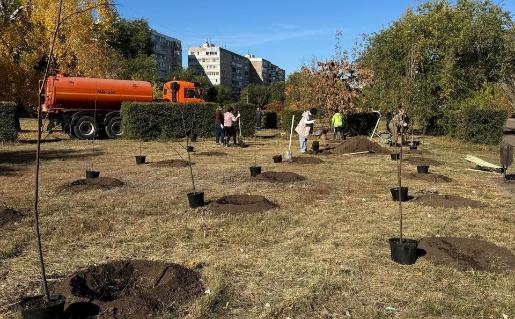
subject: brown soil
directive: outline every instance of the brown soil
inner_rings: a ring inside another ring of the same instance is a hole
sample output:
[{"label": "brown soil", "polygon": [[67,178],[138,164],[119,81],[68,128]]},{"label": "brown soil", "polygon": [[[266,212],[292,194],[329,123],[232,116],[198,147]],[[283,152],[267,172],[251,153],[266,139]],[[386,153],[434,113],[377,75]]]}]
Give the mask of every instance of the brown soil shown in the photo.
[{"label": "brown soil", "polygon": [[435,174],[431,173],[427,174],[421,174],[414,172],[415,173],[410,173],[405,175],[406,179],[411,179],[429,182],[434,183],[444,183],[451,182],[454,181],[450,178],[446,176],[439,174]]},{"label": "brown soil", "polygon": [[0,228],[9,224],[11,224],[16,223],[20,221],[24,218],[24,215],[19,212],[9,208],[0,208]]},{"label": "brown soil", "polygon": [[[171,159],[173,160],[167,160],[156,162],[151,162],[150,164],[157,167],[188,167],[188,161],[176,159]],[[196,163],[190,163],[193,165]]]},{"label": "brown soil", "polygon": [[63,190],[75,192],[94,190],[108,190],[110,189],[124,186],[125,184],[124,182],[114,178],[106,177],[100,177],[96,178],[83,179],[77,180],[69,184],[66,184],[60,187],[60,190]]},{"label": "brown soil", "polygon": [[443,165],[442,164],[441,162],[431,159],[419,157],[410,157],[404,158],[404,155],[403,158],[403,162],[417,166],[420,165],[439,166]]},{"label": "brown soil", "polygon": [[511,197],[515,198],[515,181],[511,180],[509,180],[505,181],[502,177],[495,177],[497,178],[492,178],[492,180],[498,189],[507,195],[511,196]]},{"label": "brown soil", "polygon": [[201,295],[204,289],[200,276],[194,271],[175,264],[161,262],[138,260],[129,260],[127,261],[118,261],[91,267],[78,271],[70,277],[56,284],[54,288],[55,292],[65,296],[68,303],[91,302],[99,306],[101,314],[96,318],[129,319],[136,319],[153,317],[166,310],[170,311],[192,300]]},{"label": "brown soil", "polygon": [[515,267],[515,256],[507,249],[482,240],[466,238],[444,237],[430,237],[421,239],[418,248],[426,250],[425,258],[434,263],[440,265],[450,265],[465,270],[470,269],[493,272],[512,271]]},{"label": "brown soil", "polygon": [[[320,164],[324,162],[320,159],[315,157],[303,156],[299,156],[301,157],[294,157],[292,158],[292,162],[296,164]],[[288,163],[287,161],[286,163]]]},{"label": "brown soil", "polygon": [[202,152],[196,153],[196,155],[207,156],[227,156],[227,153],[223,152],[211,151],[205,151],[207,152]]},{"label": "brown soil", "polygon": [[412,201],[419,203],[425,206],[435,207],[450,208],[473,207],[473,208],[484,207],[485,205],[478,201],[465,198],[460,196],[454,195],[427,194],[417,197]]},{"label": "brown soil", "polygon": [[254,178],[255,179],[260,181],[264,181],[274,183],[290,183],[305,180],[306,178],[302,176],[292,172],[276,172],[268,171],[261,174]]},{"label": "brown soil", "polygon": [[389,154],[388,150],[384,148],[377,143],[369,140],[369,138],[364,136],[355,136],[357,137],[352,137],[343,142],[339,145],[335,147],[330,151],[334,154],[345,154],[361,152],[366,152],[366,151],[375,153],[384,154]]},{"label": "brown soil", "polygon": [[230,214],[245,213],[258,213],[266,211],[278,207],[278,205],[270,201],[263,196],[253,195],[229,195],[221,198],[215,201],[209,205],[210,210],[217,213],[226,213]]}]

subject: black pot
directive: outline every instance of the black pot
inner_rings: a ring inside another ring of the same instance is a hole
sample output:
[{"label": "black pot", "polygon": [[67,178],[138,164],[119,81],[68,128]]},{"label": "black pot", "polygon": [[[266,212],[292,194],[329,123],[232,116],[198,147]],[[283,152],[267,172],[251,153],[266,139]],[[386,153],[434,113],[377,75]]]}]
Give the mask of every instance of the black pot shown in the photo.
[{"label": "black pot", "polygon": [[349,134],[343,134],[343,140],[346,140],[348,135]]},{"label": "black pot", "polygon": [[[401,201],[406,202],[404,201],[408,201],[409,197],[408,196],[408,187],[401,187],[400,196]],[[397,187],[390,189],[393,201],[399,201],[399,188]]]},{"label": "black pot", "polygon": [[420,141],[413,141],[412,144],[413,146],[417,146],[417,148],[420,144]]},{"label": "black pot", "polygon": [[135,156],[136,163],[137,165],[141,165],[146,163],[146,156],[141,156],[142,155],[138,156]]},{"label": "black pot", "polygon": [[409,148],[411,150],[417,150],[418,146],[414,145],[410,145]]},{"label": "black pot", "polygon": [[417,172],[420,174],[428,174],[429,172],[429,166],[427,165],[418,165],[417,168]]},{"label": "black pot", "polygon": [[194,208],[201,207],[205,205],[204,196],[204,192],[192,192],[187,194],[190,208]]},{"label": "black pot", "polygon": [[193,142],[197,142],[197,137],[199,136],[195,133],[191,135],[191,141]]},{"label": "black pot", "polygon": [[194,147],[192,146],[187,146],[187,152],[194,152]]},{"label": "black pot", "polygon": [[86,170],[86,178],[98,178],[100,176],[100,172],[98,171]]},{"label": "black pot", "polygon": [[389,241],[391,253],[391,259],[397,263],[405,265],[411,265],[415,263],[418,257],[418,250],[417,248],[418,244],[418,240],[408,239],[403,238],[402,243],[399,238],[390,238]]},{"label": "black pot", "polygon": [[273,156],[273,159],[274,163],[281,163],[282,161],[282,156],[280,155],[277,155]]},{"label": "black pot", "polygon": [[92,303],[86,302],[76,302],[69,305],[64,313],[64,319],[91,319],[96,318],[100,314],[101,310],[99,306]]},{"label": "black pot", "polygon": [[46,302],[44,296],[40,296],[25,298],[20,303],[21,307],[22,319],[60,319],[64,318],[64,313],[65,297],[60,295],[55,295],[50,297],[50,301]]},{"label": "black pot", "polygon": [[257,175],[261,174],[261,172],[262,168],[259,166],[251,166],[250,168],[250,172],[252,177],[256,177]]},{"label": "black pot", "polygon": [[320,146],[319,141],[313,141],[312,144],[312,148],[313,152],[318,153],[320,149]]},{"label": "black pot", "polygon": [[400,159],[400,154],[398,153],[394,153],[390,154],[391,156],[391,160],[394,160],[395,161]]}]

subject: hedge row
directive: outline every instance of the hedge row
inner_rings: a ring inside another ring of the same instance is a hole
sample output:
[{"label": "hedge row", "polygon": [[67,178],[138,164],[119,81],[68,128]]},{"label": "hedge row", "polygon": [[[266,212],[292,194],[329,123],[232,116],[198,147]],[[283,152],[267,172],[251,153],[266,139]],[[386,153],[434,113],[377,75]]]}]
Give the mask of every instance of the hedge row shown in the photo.
[{"label": "hedge row", "polygon": [[265,112],[263,120],[263,127],[266,129],[275,129],[277,128],[278,120],[278,116],[276,112]]},{"label": "hedge row", "polygon": [[363,135],[371,135],[377,123],[378,117],[379,119],[379,114],[374,112],[365,112],[361,113],[353,113],[345,115],[344,124],[344,129],[348,134],[352,136]]},{"label": "hedge row", "polygon": [[[123,103],[121,110],[122,125],[124,132],[124,137],[130,139],[143,139],[147,140],[185,138],[185,132],[183,122],[183,115],[186,125],[186,131],[195,133],[200,137],[213,137],[215,134],[215,115],[217,104],[212,103],[194,104],[184,104],[153,102],[151,103],[138,103],[130,102],[128,103]],[[231,105],[236,111],[241,113],[242,135],[249,136],[255,133],[255,106],[251,104],[234,103],[225,107],[227,110]]]},{"label": "hedge row", "polygon": [[457,111],[450,111],[445,115],[444,120],[445,131],[449,136],[473,143],[490,144],[498,144],[502,141],[504,126],[508,117],[507,113],[503,111],[477,108],[471,108]]},{"label": "hedge row", "polygon": [[294,129],[299,122],[302,116],[303,110],[298,110],[284,109],[281,115],[281,126],[282,130],[290,132],[292,120],[293,115],[295,115],[294,124]]},{"label": "hedge row", "polygon": [[16,104],[12,102],[0,102],[0,142],[11,142],[17,140],[17,130],[16,126],[17,122],[16,117]]}]

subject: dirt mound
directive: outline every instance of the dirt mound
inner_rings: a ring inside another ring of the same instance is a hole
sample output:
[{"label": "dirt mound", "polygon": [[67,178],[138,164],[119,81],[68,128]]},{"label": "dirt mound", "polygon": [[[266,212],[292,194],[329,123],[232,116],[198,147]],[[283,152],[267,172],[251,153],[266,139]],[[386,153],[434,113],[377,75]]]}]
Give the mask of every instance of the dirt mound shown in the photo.
[{"label": "dirt mound", "polygon": [[84,270],[78,271],[70,277],[56,285],[55,291],[65,296],[68,303],[90,302],[100,307],[100,314],[97,318],[135,319],[153,317],[165,310],[169,310],[186,303],[201,295],[204,289],[199,275],[194,271],[176,264],[139,260],[131,260],[127,261],[117,261],[96,266],[92,266]]},{"label": "dirt mound", "polygon": [[218,213],[227,213],[231,214],[240,213],[258,213],[262,212],[278,207],[278,205],[270,201],[263,196],[253,195],[229,195],[221,198],[217,200],[209,205],[211,211]]},{"label": "dirt mound", "polygon": [[336,154],[345,154],[361,152],[370,152],[382,154],[389,154],[388,150],[384,148],[377,143],[369,140],[369,138],[364,136],[355,136],[357,137],[352,137],[343,142],[339,145],[335,147],[331,151],[331,153]]},{"label": "dirt mound", "polygon": [[291,183],[293,182],[305,180],[306,178],[302,176],[292,172],[276,172],[268,171],[258,175],[255,179],[257,180],[269,182],[274,183]]},{"label": "dirt mound", "polygon": [[466,238],[444,237],[429,237],[421,240],[418,246],[419,249],[423,249],[426,253],[425,258],[434,263],[440,265],[449,265],[463,269],[473,269],[481,271],[499,272],[504,271],[510,271],[515,269],[515,256],[507,249],[482,240]]},{"label": "dirt mound", "polygon": [[418,166],[419,165],[439,166],[443,165],[442,164],[442,163],[438,161],[431,159],[419,157],[410,157],[404,158],[403,156],[403,162],[407,162],[406,163]]},{"label": "dirt mound", "polygon": [[443,183],[452,182],[453,180],[445,175],[437,174],[430,173],[428,174],[411,173],[405,175],[406,178],[416,180],[424,181],[434,183]]},{"label": "dirt mound", "polygon": [[505,179],[498,177],[496,177],[491,179],[495,185],[497,189],[498,189],[502,192],[514,198],[515,198],[515,181],[511,180],[503,180]]},{"label": "dirt mound", "polygon": [[24,215],[19,212],[9,208],[0,208],[0,228],[9,224],[11,224],[16,223],[20,221],[24,218]]},{"label": "dirt mound", "polygon": [[202,152],[196,153],[196,155],[205,156],[227,156],[228,154],[224,152],[210,151],[205,151],[207,152]]},{"label": "dirt mound", "polygon": [[294,157],[292,158],[292,162],[296,164],[320,164],[324,162],[320,159],[315,157],[303,156],[299,156],[301,157]]},{"label": "dirt mound", "polygon": [[[170,160],[166,160],[157,162],[152,162],[149,164],[158,167],[188,167],[188,161],[184,160],[174,159]],[[196,163],[190,163],[193,165]]]},{"label": "dirt mound", "polygon": [[452,208],[470,207],[475,208],[481,207],[485,206],[480,202],[475,200],[468,199],[460,196],[454,195],[427,194],[417,197],[412,201],[419,203],[425,206],[435,207]]},{"label": "dirt mound", "polygon": [[110,189],[124,186],[125,184],[124,182],[114,178],[106,177],[100,177],[96,178],[82,179],[71,182],[73,183],[66,184],[60,187],[59,190],[76,192],[92,190],[108,190]]}]

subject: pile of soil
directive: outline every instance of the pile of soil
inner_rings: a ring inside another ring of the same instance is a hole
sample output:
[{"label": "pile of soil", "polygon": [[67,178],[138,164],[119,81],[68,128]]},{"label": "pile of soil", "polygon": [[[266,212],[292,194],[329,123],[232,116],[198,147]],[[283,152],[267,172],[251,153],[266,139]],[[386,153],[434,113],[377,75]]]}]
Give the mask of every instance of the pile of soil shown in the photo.
[{"label": "pile of soil", "polygon": [[204,290],[200,276],[194,271],[176,264],[160,262],[139,260],[129,260],[127,261],[117,261],[105,264],[92,266],[84,270],[80,270],[65,280],[56,284],[54,291],[66,297],[68,303],[78,304],[76,303],[90,302],[98,306],[100,314],[97,318],[128,319],[134,319],[154,317],[163,311],[176,308],[191,301],[202,294]]},{"label": "pile of soil", "polygon": [[443,183],[452,182],[453,180],[445,175],[437,174],[430,173],[428,174],[411,173],[405,175],[406,178],[411,179],[429,182],[434,183]]},{"label": "pile of soil", "polygon": [[[324,162],[320,159],[315,157],[303,156],[299,156],[301,157],[294,157],[292,158],[292,162],[296,164],[320,164]],[[288,163],[287,161],[286,163]]]},{"label": "pile of soil", "polygon": [[515,181],[513,180],[505,180],[501,177],[496,177],[491,179],[498,189],[507,195],[511,196],[511,197],[515,198]]},{"label": "pile of soil", "polygon": [[258,213],[270,210],[279,206],[262,196],[254,195],[229,195],[221,198],[213,202],[209,206],[210,210],[216,213],[222,213],[235,214],[244,212],[245,213]]},{"label": "pile of soil", "polygon": [[254,178],[253,179],[261,181],[264,181],[274,183],[289,183],[306,180],[306,178],[302,176],[292,172],[276,172],[268,171],[261,174]]},{"label": "pile of soil", "polygon": [[[151,162],[150,164],[157,167],[188,167],[188,161],[184,160],[177,159],[173,159],[171,160],[167,160],[156,162]],[[193,165],[196,163],[190,163]]]},{"label": "pile of soil", "polygon": [[418,248],[426,251],[425,258],[434,263],[440,265],[450,265],[465,270],[470,269],[493,272],[511,271],[515,269],[515,256],[507,249],[482,240],[466,238],[444,237],[431,237],[423,238],[419,243]]},{"label": "pile of soil", "polygon": [[419,157],[410,157],[404,158],[403,156],[403,162],[417,166],[422,165],[437,166],[441,166],[442,164],[441,162],[431,159]]},{"label": "pile of soil", "polygon": [[80,179],[68,184],[63,185],[60,189],[70,191],[76,192],[92,190],[107,190],[118,187],[122,187],[126,184],[122,181],[114,178],[106,177],[97,177],[99,178]]},{"label": "pile of soil", "polygon": [[207,156],[227,156],[227,153],[223,152],[211,151],[208,151],[204,152],[196,153],[196,155]]},{"label": "pile of soil", "polygon": [[369,140],[369,138],[364,136],[355,136],[357,137],[352,137],[343,142],[339,145],[335,147],[330,151],[334,154],[345,154],[361,152],[371,152],[381,154],[389,154],[388,150],[384,148],[377,143]]},{"label": "pile of soil", "polygon": [[19,212],[9,208],[0,208],[0,228],[9,224],[12,224],[16,223],[20,221],[24,218],[24,215]]},{"label": "pile of soil", "polygon": [[460,196],[454,195],[427,194],[415,198],[413,202],[419,203],[424,206],[434,207],[451,208],[471,207],[473,208],[484,207],[483,203],[478,201],[465,198]]}]

